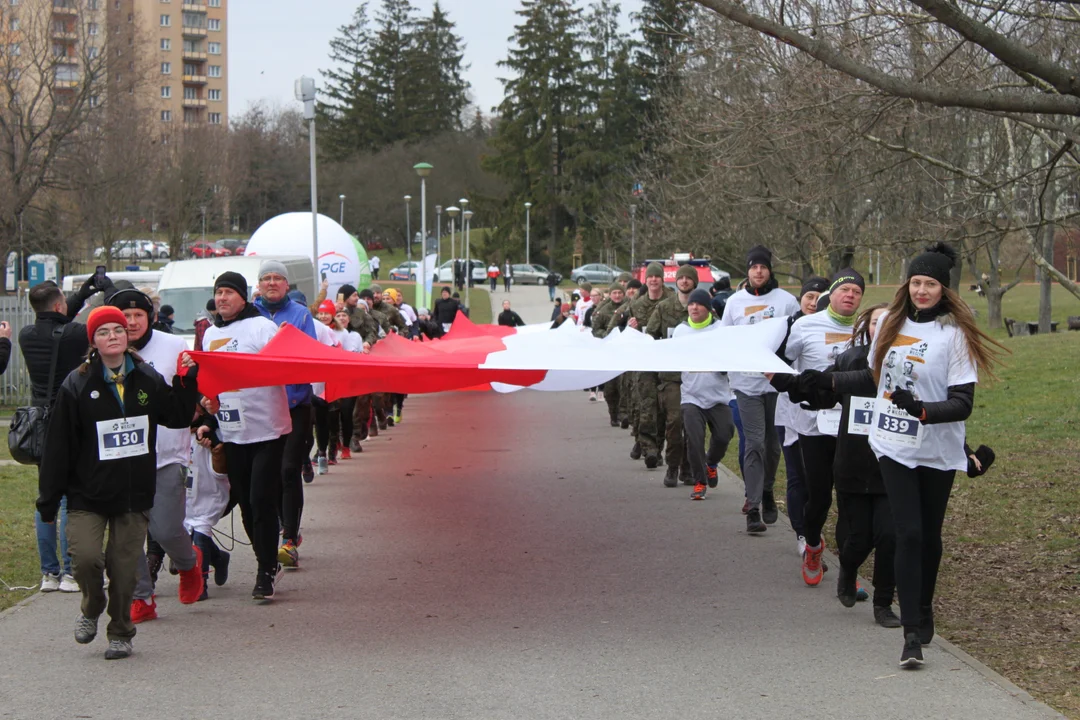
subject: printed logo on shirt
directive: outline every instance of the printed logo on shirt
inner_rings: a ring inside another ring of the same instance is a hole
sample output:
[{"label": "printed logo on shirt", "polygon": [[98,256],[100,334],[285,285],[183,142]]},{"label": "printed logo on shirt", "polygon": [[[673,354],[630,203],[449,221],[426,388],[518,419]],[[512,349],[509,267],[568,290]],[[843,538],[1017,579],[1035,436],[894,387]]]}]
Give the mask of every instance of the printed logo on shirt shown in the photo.
[{"label": "printed logo on shirt", "polygon": [[767,305],[753,305],[751,306],[747,306],[744,310],[744,316],[750,316],[765,310],[770,307]]},{"label": "printed logo on shirt", "polygon": [[827,332],[824,334],[825,340],[824,344],[829,345],[848,342],[851,338],[851,334]]},{"label": "printed logo on shirt", "polygon": [[224,347],[224,352],[236,352],[238,349],[238,340],[235,338],[222,338],[214,340],[210,343],[209,351],[213,352]]},{"label": "printed logo on shirt", "polygon": [[144,390],[140,390],[137,394],[137,399],[140,406],[145,406],[148,404],[149,398],[148,394]]}]

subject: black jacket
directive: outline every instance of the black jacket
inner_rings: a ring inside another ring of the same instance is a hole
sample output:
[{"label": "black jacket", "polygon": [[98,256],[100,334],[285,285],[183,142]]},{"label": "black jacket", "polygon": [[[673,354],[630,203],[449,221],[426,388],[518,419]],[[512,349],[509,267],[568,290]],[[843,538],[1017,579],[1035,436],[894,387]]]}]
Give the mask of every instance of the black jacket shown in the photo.
[{"label": "black jacket", "polygon": [[[86,325],[72,321],[82,308],[86,300],[97,291],[92,285],[87,284],[77,293],[68,298],[68,311],[66,316],[52,311],[36,313],[35,324],[22,327],[18,340],[31,382],[31,405],[42,406],[51,404],[61,384],[70,372],[81,364],[89,347]],[[53,330],[62,328],[59,339],[59,351],[53,385],[53,397],[46,398],[49,382],[50,359],[53,346]]]},{"label": "black jacket", "polygon": [[498,317],[498,325],[511,327],[524,326],[525,324],[519,315],[512,310],[503,310]]},{"label": "black jacket", "polygon": [[[885,494],[885,490],[881,477],[877,458],[870,447],[867,436],[848,434],[848,421],[852,395],[846,394],[834,398],[843,404],[833,469],[836,492],[868,494]],[[826,371],[854,371],[868,368],[869,345],[857,345],[846,350],[838,356],[834,365],[829,367]]]},{"label": "black jacket", "polygon": [[558,284],[558,276],[554,272],[550,272],[545,278],[545,282],[548,287],[556,287]]},{"label": "black jacket", "polygon": [[434,319],[440,324],[453,324],[460,306],[459,300],[452,298],[442,299],[436,301],[433,309]]},{"label": "black jacket", "polygon": [[7,338],[0,338],[0,374],[5,372],[10,359],[11,347],[11,341]]},{"label": "black jacket", "polygon": [[[156,434],[158,425],[174,428],[187,428],[194,414],[198,396],[195,373],[190,372],[186,378],[174,377],[172,389],[152,367],[138,360],[123,382],[124,396],[123,408],[104,377],[100,358],[94,357],[86,374],[72,371],[60,386],[50,420],[46,444],[48,451],[40,464],[38,509],[44,522],[54,521],[62,497],[67,494],[69,511],[87,511],[109,516],[127,512],[148,511],[153,505],[156,482]],[[143,455],[103,461],[99,460],[97,422],[148,415],[148,452]]]}]

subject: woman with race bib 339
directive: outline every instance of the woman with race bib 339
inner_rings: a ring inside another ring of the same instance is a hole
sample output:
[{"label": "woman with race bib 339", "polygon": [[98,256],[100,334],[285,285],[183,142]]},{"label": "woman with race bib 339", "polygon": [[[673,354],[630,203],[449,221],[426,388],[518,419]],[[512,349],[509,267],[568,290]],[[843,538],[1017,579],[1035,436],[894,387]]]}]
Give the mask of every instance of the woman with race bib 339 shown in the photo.
[{"label": "woman with race bib 339", "polygon": [[991,374],[1003,347],[977,328],[972,311],[949,284],[956,253],[939,242],[910,262],[907,281],[901,286],[878,325],[878,331],[869,351],[869,370],[822,375],[821,382],[839,392],[874,397],[869,442],[878,460],[893,516],[897,544],[895,562],[897,590],[905,639],[900,661],[901,668],[913,668],[923,665],[922,645],[929,644],[934,634],[933,599],[942,553],[941,530],[956,471],[966,471],[969,462],[964,448],[965,420],[970,416],[979,369]]}]

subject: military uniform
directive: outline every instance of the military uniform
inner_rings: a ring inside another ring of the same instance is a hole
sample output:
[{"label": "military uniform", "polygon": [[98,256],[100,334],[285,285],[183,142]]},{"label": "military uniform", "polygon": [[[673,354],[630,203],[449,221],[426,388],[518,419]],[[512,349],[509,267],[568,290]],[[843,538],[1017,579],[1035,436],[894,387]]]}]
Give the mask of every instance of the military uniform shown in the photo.
[{"label": "military uniform", "polygon": [[[657,428],[663,428],[665,448],[664,457],[671,474],[677,467],[684,482],[692,483],[690,467],[685,454],[681,409],[681,372],[661,372],[651,374],[656,378],[658,403],[657,418]],[[659,340],[669,339],[677,326],[687,320],[689,313],[676,294],[659,303],[650,318],[646,333]]]},{"label": "military uniform", "polygon": [[[592,320],[592,332],[595,338],[603,338],[609,335],[611,319],[615,312],[625,305],[625,300],[617,304],[609,298],[601,303],[597,309],[593,311]],[[621,380],[624,375],[619,375],[606,383],[603,388],[604,398],[608,406],[610,419],[612,426],[617,426],[626,414],[620,414],[621,390]]]}]

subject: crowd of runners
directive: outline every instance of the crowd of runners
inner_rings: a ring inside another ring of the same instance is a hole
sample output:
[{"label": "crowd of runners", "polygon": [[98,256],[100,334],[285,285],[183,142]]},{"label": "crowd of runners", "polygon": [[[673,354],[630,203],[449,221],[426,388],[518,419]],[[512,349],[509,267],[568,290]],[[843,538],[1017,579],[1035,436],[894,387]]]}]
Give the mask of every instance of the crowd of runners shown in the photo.
[{"label": "crowd of runners", "polygon": [[[758,245],[747,256],[745,284],[735,293],[725,281],[701,289],[693,267],[679,267],[673,288],[665,287],[663,266],[649,264],[643,283],[623,274],[606,290],[584,285],[565,303],[555,299],[552,327],[571,322],[600,339],[621,330],[638,330],[660,341],[729,326],[774,322],[786,324],[776,351],[799,374],[628,372],[590,391],[590,399],[606,402],[611,426],[631,431],[630,458],[663,470],[664,487],[690,486],[692,501],[704,500],[736,435],[748,535],[763,534],[780,518],[774,485],[781,455],[786,463],[786,504],[807,586],[820,585],[825,571],[823,530],[837,492],[838,599],[849,608],[865,593],[855,581],[860,566],[876,551],[873,604],[879,625],[904,628],[903,667],[922,665],[921,647],[934,637],[933,598],[941,553],[941,528],[955,472],[983,473],[994,457],[988,448],[968,449],[963,421],[971,414],[978,369],[991,372],[1000,347],[977,329],[970,309],[949,286],[954,259],[944,246],[933,247],[910,264],[907,279],[889,304],[862,309],[863,278],[852,269],[805,281],[798,298],[777,286],[770,251]],[[406,396],[382,393],[326,401],[322,384],[251,388],[207,398],[198,394],[198,368],[183,341],[155,323],[159,310],[147,293],[92,278],[70,299],[49,282],[29,292],[38,320],[18,337],[31,374],[34,403],[54,408],[39,477],[38,523],[44,591],[61,589],[83,593],[74,637],[82,644],[94,640],[100,615],[109,614],[107,659],[129,656],[136,624],[156,619],[155,585],[165,562],[178,577],[181,604],[207,599],[211,570],[217,586],[228,581],[230,557],[213,539],[217,522],[237,506],[258,564],[252,598],[271,601],[283,569],[299,565],[305,485],[363,450],[364,440],[401,424]],[[313,302],[291,289],[286,266],[270,259],[262,264],[252,298],[247,279],[232,271],[218,275],[194,340],[196,351],[258,353],[286,323],[326,345],[365,354],[390,334],[419,340],[442,337],[461,307],[450,287],[442,288],[432,313],[411,308],[395,288],[342,286],[331,300],[325,282]],[[72,321],[87,298],[100,290],[106,298],[83,325]],[[500,324],[523,324],[506,301]],[[900,618],[891,611],[894,594],[899,596]],[[60,558],[56,552],[56,521],[60,522]]]}]

